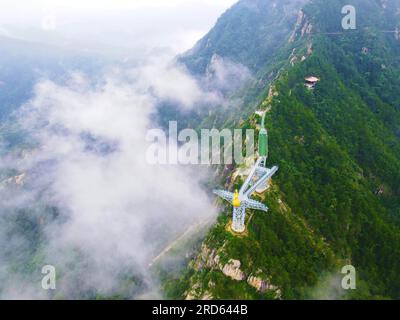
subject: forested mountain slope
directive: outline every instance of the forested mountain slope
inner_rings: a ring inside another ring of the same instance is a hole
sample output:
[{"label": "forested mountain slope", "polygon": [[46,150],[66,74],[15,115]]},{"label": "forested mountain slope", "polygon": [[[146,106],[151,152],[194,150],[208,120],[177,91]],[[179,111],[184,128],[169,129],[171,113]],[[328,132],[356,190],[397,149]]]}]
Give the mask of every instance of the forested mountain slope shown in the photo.
[{"label": "forested mountain slope", "polygon": [[[215,227],[211,231],[183,277],[165,285],[169,296],[188,298],[366,298],[400,298],[400,59],[400,43],[398,34],[392,32],[400,25],[400,1],[359,0],[355,1],[329,0],[314,0],[304,6],[292,28],[293,32],[284,47],[292,49],[271,89],[264,87],[265,98],[258,108],[268,110],[267,119],[270,136],[270,154],[269,165],[279,165],[280,169],[269,191],[258,197],[271,208],[268,214],[258,212],[248,215],[248,234],[242,237],[232,235],[226,228],[232,210],[227,206]],[[357,290],[348,291],[341,290],[341,267],[351,263],[357,270]],[[354,5],[357,10],[358,25],[356,30],[343,30],[341,26],[343,5]],[[232,190],[243,182],[240,176],[234,180],[236,167],[220,178]],[[311,75],[321,78],[314,91],[304,87],[304,78]],[[257,114],[234,124],[254,128],[260,120]],[[260,76],[272,67],[268,64],[256,72]],[[236,25],[234,16],[227,24]],[[227,47],[226,52],[235,52],[236,42],[231,51]],[[253,66],[262,66],[260,61]],[[274,2],[265,0],[265,4]]]},{"label": "forested mountain slope", "polygon": [[287,42],[287,37],[296,21],[297,12],[307,0],[286,0],[280,1],[250,0],[244,0],[239,2],[227,11],[218,21],[215,27],[202,39],[197,44],[193,49],[181,57],[181,59],[193,73],[204,73],[213,55],[218,55],[247,67],[255,73],[261,69],[277,52]]},{"label": "forested mountain slope", "polygon": [[[223,102],[217,106],[203,105],[183,115],[180,109],[173,105],[163,105],[159,110],[159,122],[165,126],[170,119],[176,119],[184,127],[196,127],[200,122],[202,126],[232,126],[236,122],[247,118],[255,109],[257,105],[267,93],[265,89],[277,78],[282,67],[287,64],[287,60],[293,48],[293,41],[289,41],[294,35],[293,28],[298,19],[298,13],[301,7],[310,0],[286,0],[282,1],[250,0],[241,0],[223,14],[209,33],[200,40],[193,49],[178,57],[177,60],[185,66],[191,74],[195,76],[206,91],[216,91],[224,95]],[[245,77],[243,73],[250,76]]]}]

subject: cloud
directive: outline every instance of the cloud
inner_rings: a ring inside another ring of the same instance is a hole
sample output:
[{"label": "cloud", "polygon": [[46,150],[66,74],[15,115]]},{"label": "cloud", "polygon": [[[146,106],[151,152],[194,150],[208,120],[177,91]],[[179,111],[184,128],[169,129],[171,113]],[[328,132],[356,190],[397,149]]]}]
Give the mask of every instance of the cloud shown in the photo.
[{"label": "cloud", "polygon": [[210,106],[220,104],[224,99],[218,87],[214,88],[210,86],[204,87],[201,82],[194,78],[186,71],[184,66],[174,63],[173,64],[167,54],[164,56],[159,56],[150,60],[146,65],[141,68],[133,70],[130,75],[135,82],[137,88],[143,91],[150,92],[158,101],[171,102],[179,105],[184,110],[189,110],[200,104],[206,104]]},{"label": "cloud", "polygon": [[[104,49],[112,48],[141,50],[149,48],[160,47],[172,48],[176,53],[185,51],[194,45],[196,41],[210,29],[222,13],[237,1],[235,0],[175,0],[171,1],[157,0],[119,0],[115,1],[103,0],[99,1],[91,0],[59,0],[55,1],[43,0],[32,1],[24,0],[13,1],[9,0],[3,0],[0,15],[0,27],[6,26],[6,32],[19,38],[38,41],[50,41],[60,46],[64,46],[71,41],[75,44],[75,48],[100,48]],[[39,33],[37,29],[41,29],[46,32]]]},{"label": "cloud", "polygon": [[[22,108],[18,115],[18,123],[36,146],[29,151],[10,153],[1,160],[0,170],[27,174],[22,186],[11,183],[0,188],[0,222],[1,298],[88,298],[94,292],[104,295],[120,293],[130,298],[157,287],[157,280],[148,269],[149,262],[173,239],[197,222],[215,217],[214,207],[201,185],[208,172],[179,166],[154,166],[146,163],[146,131],[154,127],[150,119],[161,99],[172,99],[184,108],[189,108],[203,98],[202,90],[179,68],[166,65],[159,75],[152,76],[157,70],[153,65],[129,72],[116,72],[95,83],[79,74],[74,74],[65,86],[46,80],[37,84],[34,98]],[[42,264],[54,265],[59,273],[55,297],[40,288]],[[214,99],[213,94],[203,93],[206,98]]]},{"label": "cloud", "polygon": [[309,294],[309,298],[312,300],[342,300],[346,299],[347,292],[343,289],[341,284],[344,277],[337,273],[332,273],[330,274],[326,274],[320,277],[318,284],[314,287],[310,289]]},{"label": "cloud", "polygon": [[244,83],[246,83],[252,79],[251,71],[245,66],[234,62],[226,58],[224,58],[214,53],[207,67],[206,72],[205,79],[202,81],[205,82],[205,87],[209,90],[213,89],[218,88],[218,91],[224,93],[225,95],[233,92],[240,88]]}]

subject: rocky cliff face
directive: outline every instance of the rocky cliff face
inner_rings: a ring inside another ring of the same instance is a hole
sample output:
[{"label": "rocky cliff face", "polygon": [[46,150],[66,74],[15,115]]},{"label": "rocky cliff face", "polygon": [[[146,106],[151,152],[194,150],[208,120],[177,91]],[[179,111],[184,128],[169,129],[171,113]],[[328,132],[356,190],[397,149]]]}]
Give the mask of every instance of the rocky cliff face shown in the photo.
[{"label": "rocky cliff face", "polygon": [[3,186],[7,186],[11,185],[18,186],[23,186],[25,182],[26,174],[27,173],[22,173],[22,174],[8,178],[2,181],[0,181],[0,187]]},{"label": "rocky cliff face", "polygon": [[[197,43],[195,47],[180,58],[194,74],[204,74],[214,55],[216,54],[237,63],[245,66],[253,72],[258,72],[260,67],[264,65],[277,54],[280,49],[287,41],[291,34],[293,38],[297,35],[292,32],[298,12],[310,0],[291,0],[285,1],[263,0],[241,0],[230,9],[219,19],[215,27],[202,39]],[[303,33],[311,30],[311,25],[303,25],[303,17],[300,17],[296,26]],[[233,20],[235,27],[231,28]]]},{"label": "rocky cliff face", "polygon": [[[226,257],[226,253],[224,250],[224,245],[218,249],[211,249],[205,244],[203,244],[197,258],[193,261],[192,266],[196,272],[207,271],[216,271],[221,273],[225,277],[233,281],[245,283],[249,286],[253,288],[258,292],[263,294],[269,291],[275,299],[281,299],[281,290],[276,286],[270,283],[270,278],[264,274],[261,269],[255,270],[253,273],[247,274],[241,269],[242,264],[240,260]],[[212,290],[219,284],[211,280],[210,280],[205,288],[203,288],[202,284],[194,279],[192,285],[186,293],[186,299],[190,300],[196,299],[209,300],[213,298]],[[228,260],[225,264],[222,260]],[[220,258],[225,255],[224,259]]]}]

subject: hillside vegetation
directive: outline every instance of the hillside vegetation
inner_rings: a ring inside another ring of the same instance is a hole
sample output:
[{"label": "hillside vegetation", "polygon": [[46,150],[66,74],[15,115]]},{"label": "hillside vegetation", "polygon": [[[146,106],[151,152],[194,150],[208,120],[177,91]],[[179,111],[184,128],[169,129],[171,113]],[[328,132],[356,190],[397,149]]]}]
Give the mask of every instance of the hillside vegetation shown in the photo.
[{"label": "hillside vegetation", "polygon": [[[230,206],[223,208],[218,224],[213,228],[181,278],[166,283],[166,292],[170,297],[231,299],[246,298],[268,299],[329,298],[400,298],[400,59],[400,41],[394,34],[381,31],[393,30],[400,25],[400,1],[364,1],[316,0],[306,4],[292,27],[293,33],[286,33],[285,43],[272,59],[266,58],[264,66],[256,72],[261,79],[280,60],[280,72],[268,97],[269,85],[264,88],[258,108],[263,109],[271,106],[267,119],[270,136],[270,154],[269,165],[279,165],[280,169],[269,191],[260,197],[270,208],[269,213],[253,212],[249,216],[248,233],[242,237],[233,236],[226,227],[231,214]],[[356,266],[358,282],[357,290],[345,292],[339,288],[342,276],[339,270],[348,263]],[[358,30],[342,31],[341,26],[341,8],[350,3],[358,9]],[[233,123],[244,127],[255,128],[260,119],[256,114]],[[304,78],[311,75],[321,78],[315,90],[307,90],[304,85]],[[232,190],[241,180],[230,181],[233,171],[221,178]],[[233,26],[238,17],[229,12],[220,20]],[[191,57],[189,61],[207,59],[207,54]],[[228,52],[237,57],[236,42]],[[251,115],[254,106],[249,102],[245,107]],[[212,40],[219,29],[210,32]],[[275,1],[258,1],[271,4]],[[256,67],[264,64],[257,62]]]}]

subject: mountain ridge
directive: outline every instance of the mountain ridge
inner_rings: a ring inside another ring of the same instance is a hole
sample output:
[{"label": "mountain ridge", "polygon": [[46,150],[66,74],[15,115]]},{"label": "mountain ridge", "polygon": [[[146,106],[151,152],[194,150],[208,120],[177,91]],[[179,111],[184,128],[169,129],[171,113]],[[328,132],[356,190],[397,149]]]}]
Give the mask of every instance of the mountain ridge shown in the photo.
[{"label": "mountain ridge", "polygon": [[[166,285],[167,293],[184,298],[245,299],[268,299],[331,298],[363,299],[400,298],[400,280],[397,274],[400,258],[400,201],[400,143],[398,132],[400,124],[399,91],[400,67],[396,58],[400,44],[393,34],[380,32],[384,28],[397,27],[389,23],[399,22],[400,1],[387,1],[384,7],[381,1],[330,1],[314,0],[302,8],[303,15],[293,26],[292,50],[285,50],[289,57],[273,85],[273,94],[266,94],[258,106],[263,111],[271,104],[267,119],[271,142],[271,152],[269,162],[281,166],[271,189],[259,199],[272,208],[267,216],[255,211],[248,222],[248,236],[240,238],[232,235],[226,229],[231,213],[229,207],[222,207],[219,221],[206,238],[199,255],[194,257],[185,275],[178,281],[181,291],[169,290],[177,284],[173,282]],[[325,34],[339,29],[342,17],[341,8],[351,3],[365,15],[360,20],[360,29],[338,36]],[[353,264],[357,271],[358,289],[351,292],[340,290],[341,268],[347,264]],[[220,183],[236,188],[242,183],[241,179],[232,180],[233,171],[221,170]],[[274,290],[258,291],[244,280],[257,275],[266,287],[272,286]],[[304,77],[310,75],[320,76],[321,80],[313,92],[304,88]],[[260,116],[254,114],[245,119],[233,123],[244,128],[255,128]],[[246,276],[236,280],[223,271],[232,265]],[[300,32],[308,29],[311,23],[313,32]],[[218,263],[215,267],[216,252]]]}]

